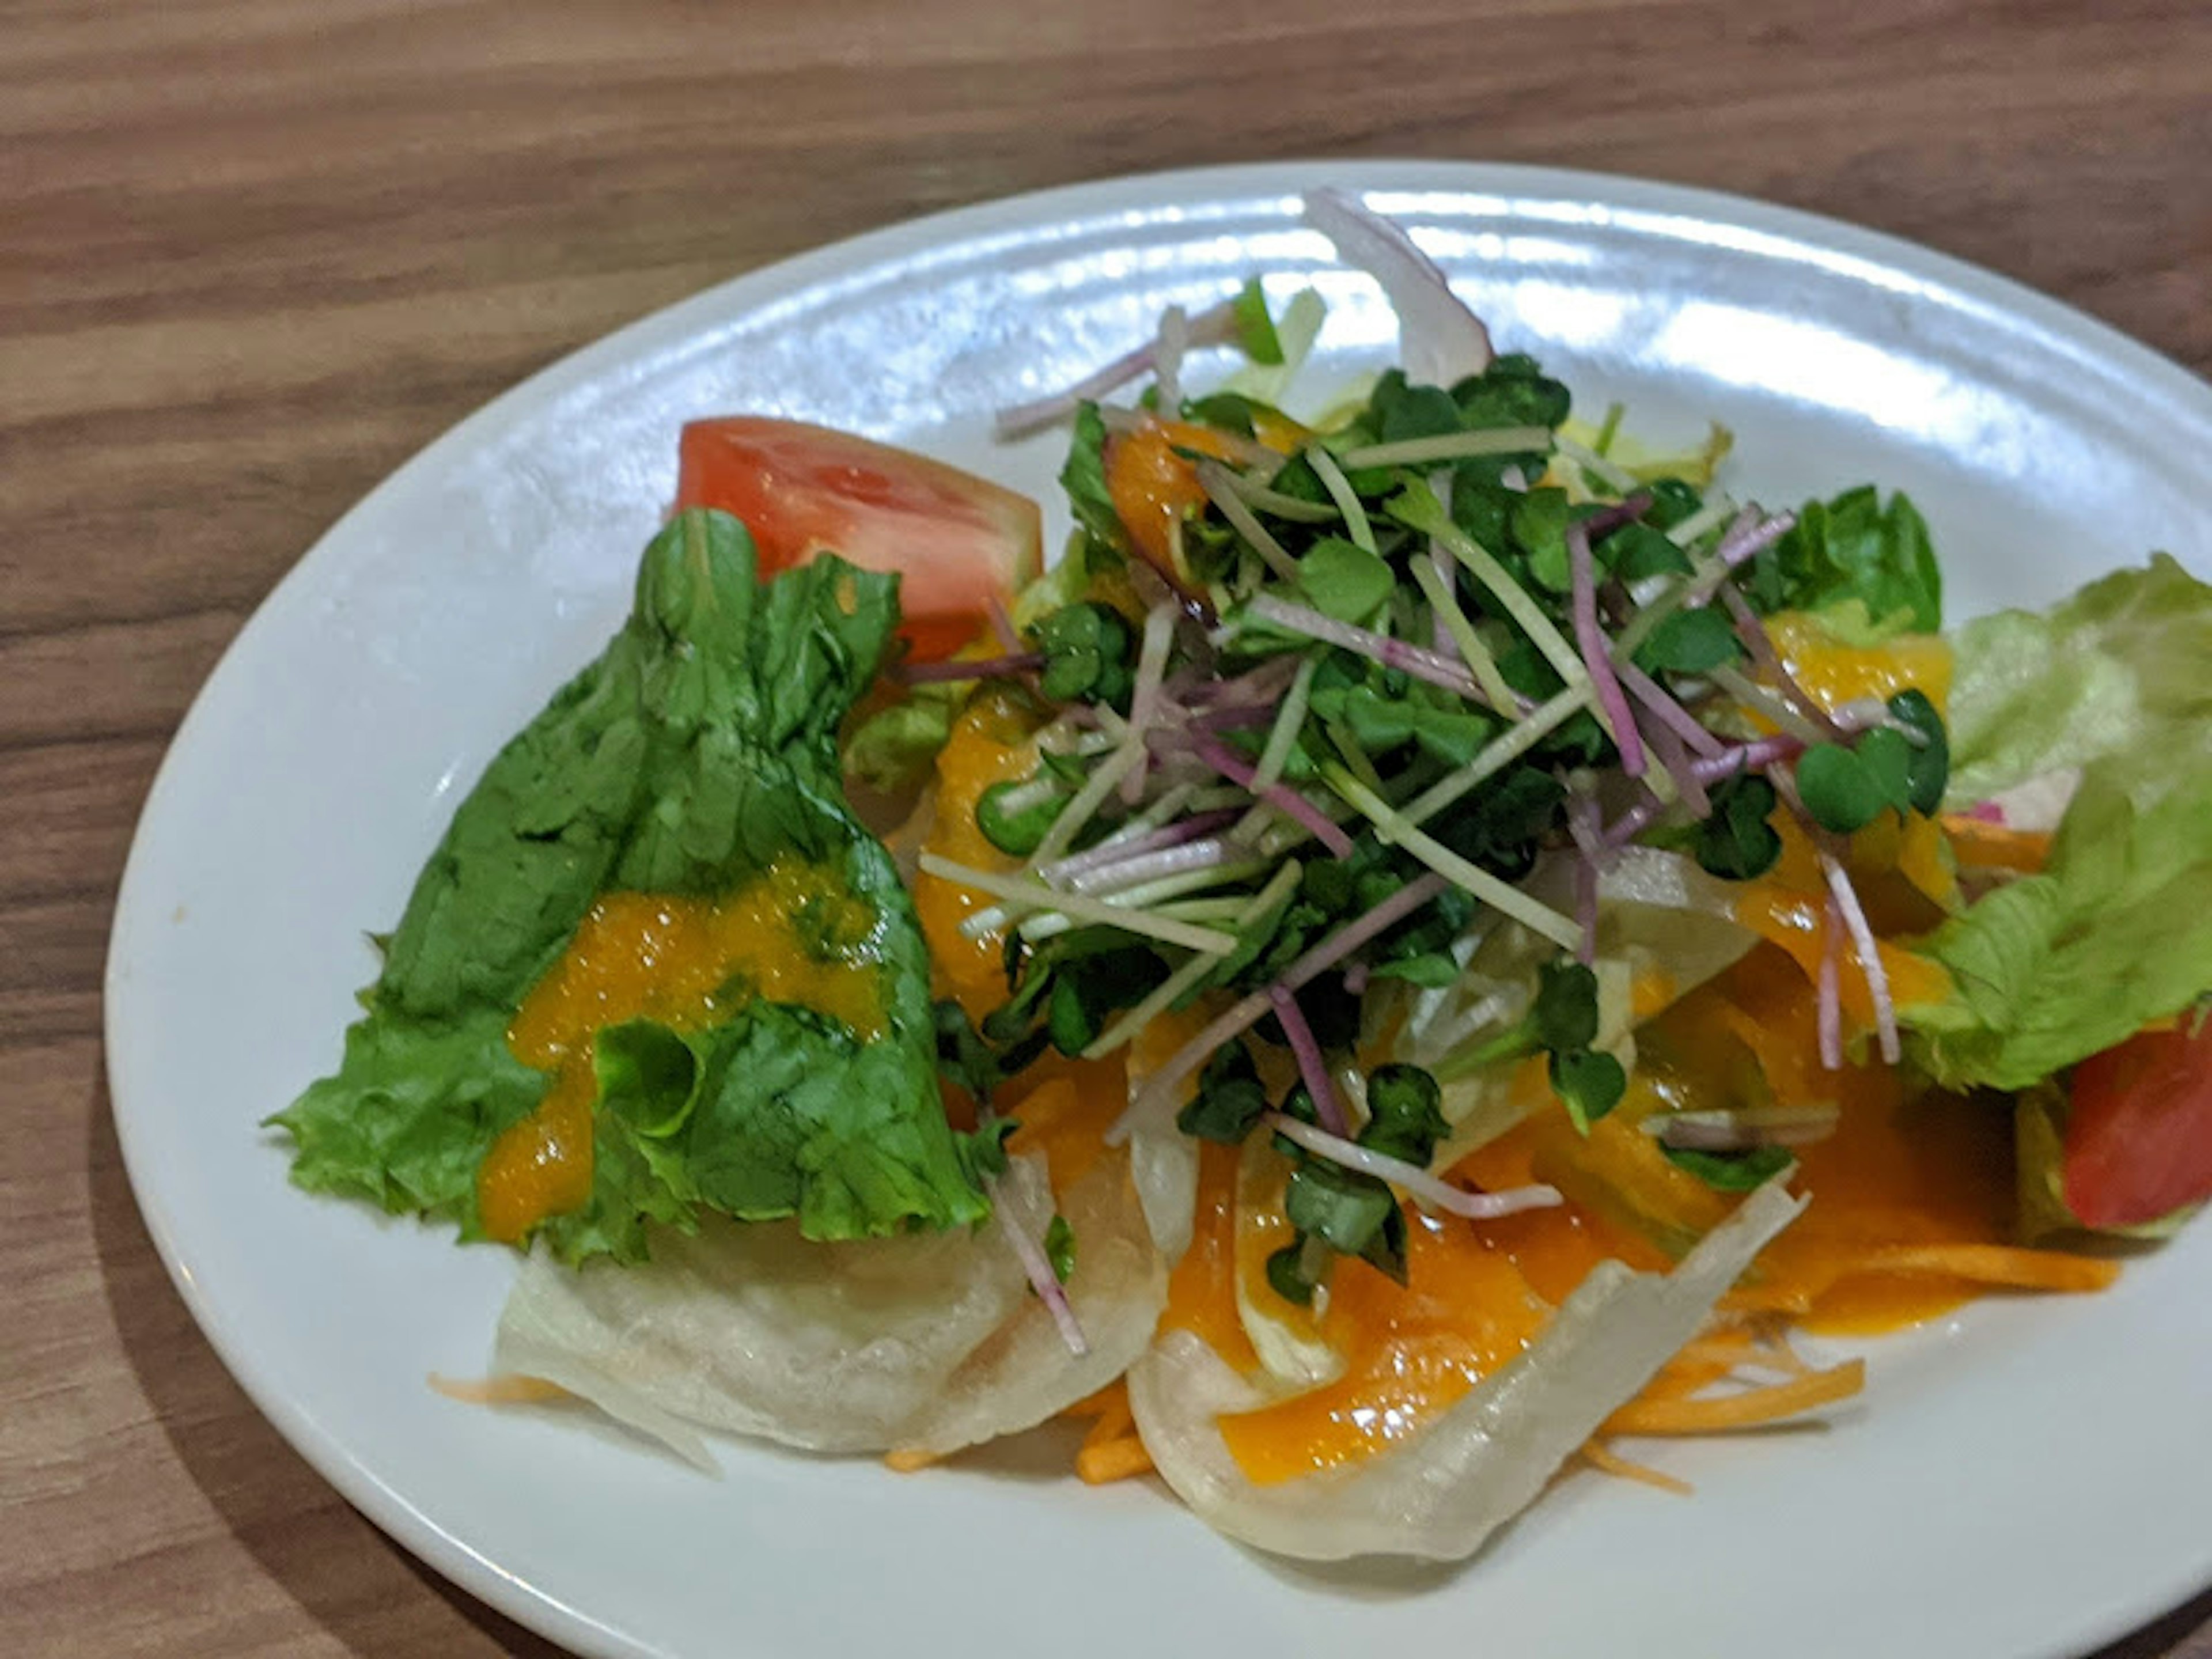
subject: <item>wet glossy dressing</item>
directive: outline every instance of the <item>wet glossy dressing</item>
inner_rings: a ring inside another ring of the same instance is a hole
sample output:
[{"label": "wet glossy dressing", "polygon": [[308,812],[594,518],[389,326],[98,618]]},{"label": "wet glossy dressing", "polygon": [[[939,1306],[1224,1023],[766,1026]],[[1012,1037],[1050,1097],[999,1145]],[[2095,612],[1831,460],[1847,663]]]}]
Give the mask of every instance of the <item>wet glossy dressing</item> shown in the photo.
[{"label": "wet glossy dressing", "polygon": [[538,1108],[495,1139],[477,1173],[477,1198],[483,1231],[495,1240],[518,1241],[543,1219],[580,1207],[591,1192],[593,1163],[593,1038],[599,1030],[642,1018],[682,1030],[702,1029],[754,997],[808,1007],[842,1022],[863,1039],[881,1034],[884,1015],[877,964],[875,910],[816,867],[780,859],[763,876],[726,897],[707,898],[614,892],[596,902],[559,959],[525,999],[507,1035],[510,1049],[523,1063],[551,1074],[551,1085]]}]

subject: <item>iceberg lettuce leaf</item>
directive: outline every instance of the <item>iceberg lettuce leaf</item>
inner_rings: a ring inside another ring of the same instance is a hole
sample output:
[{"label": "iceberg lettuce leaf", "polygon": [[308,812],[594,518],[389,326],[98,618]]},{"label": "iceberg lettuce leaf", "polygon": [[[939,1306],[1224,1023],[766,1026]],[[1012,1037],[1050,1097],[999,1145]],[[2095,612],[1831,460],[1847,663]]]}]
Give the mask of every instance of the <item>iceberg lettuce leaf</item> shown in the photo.
[{"label": "iceberg lettuce leaf", "polygon": [[1899,1010],[1919,1066],[1946,1087],[2026,1088],[2182,1009],[2212,984],[2212,689],[2203,670],[2212,659],[2212,590],[2162,555],[2144,568],[2108,575],[2041,617],[2015,611],[1985,618],[1961,630],[1951,706],[1952,799],[1972,800],[2059,768],[2083,769],[2045,870],[1990,891],[1929,937],[1922,948],[1949,970],[1955,990],[1947,1000]]},{"label": "iceberg lettuce leaf", "polygon": [[2156,790],[2165,780],[2212,757],[2212,587],[2160,554],[2142,568],[2119,571],[2089,585],[2045,614],[2011,610],[1976,619],[1958,631],[1948,714],[1952,751],[1949,801],[1963,806],[2038,776],[2112,757],[2127,761],[2130,788]]}]

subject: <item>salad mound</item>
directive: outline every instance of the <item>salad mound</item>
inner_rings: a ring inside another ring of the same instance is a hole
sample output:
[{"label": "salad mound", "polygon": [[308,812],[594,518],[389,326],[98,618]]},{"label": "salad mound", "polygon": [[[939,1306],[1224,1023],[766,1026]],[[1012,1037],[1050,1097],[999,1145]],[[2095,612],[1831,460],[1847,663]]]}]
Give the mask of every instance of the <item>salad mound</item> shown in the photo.
[{"label": "salad mound", "polygon": [[[1249,284],[1074,387],[1004,413],[1005,433],[1066,424],[1069,547],[1041,574],[1036,511],[1000,487],[861,439],[749,416],[689,428],[679,508],[645,553],[630,621],[485,771],[420,878],[336,1072],[280,1115],[297,1182],[523,1248],[489,1396],[570,1393],[710,1467],[706,1429],[920,1465],[1060,1416],[1088,1424],[1076,1472],[1094,1483],[1153,1471],[1211,1526],[1281,1555],[1466,1557],[1574,1460],[1668,1484],[1613,1443],[1782,1422],[1859,1394],[1861,1360],[1812,1361],[1790,1339],[1887,1331],[1989,1291],[2094,1291],[2120,1270],[2094,1236],[2160,1237],[2212,1194],[2212,591],[2166,557],[2105,577],[2045,616],[2008,611],[1947,635],[1931,531],[1909,499],[1865,486],[1777,513],[1729,495],[1725,431],[1686,454],[1647,449],[1484,327],[1403,229],[1323,191],[1308,221],[1380,283],[1401,321],[1400,363],[1325,408],[1298,400],[1321,303]],[[1243,366],[1198,385],[1193,354],[1227,349]]]}]

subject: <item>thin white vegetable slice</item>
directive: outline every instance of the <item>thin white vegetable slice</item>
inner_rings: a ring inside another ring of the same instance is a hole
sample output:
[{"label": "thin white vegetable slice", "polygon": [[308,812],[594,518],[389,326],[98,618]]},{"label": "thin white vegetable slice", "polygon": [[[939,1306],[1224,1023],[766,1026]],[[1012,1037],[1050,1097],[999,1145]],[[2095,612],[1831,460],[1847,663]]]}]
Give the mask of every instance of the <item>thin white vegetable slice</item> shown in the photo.
[{"label": "thin white vegetable slice", "polygon": [[1242,1474],[1216,1425],[1219,1414],[1252,1409],[1276,1397],[1237,1374],[1199,1336],[1186,1331],[1169,1332],[1129,1373],[1130,1400],[1140,1435],[1164,1480],[1200,1517],[1222,1533],[1271,1553],[1316,1561],[1384,1554],[1438,1560],[1464,1559],[1537,1496],[1558,1468],[1692,1336],[1761,1248],[1800,1212],[1803,1202],[1772,1183],[1753,1194],[1668,1275],[1640,1274],[1616,1262],[1601,1263],[1559,1310],[1528,1350],[1482,1382],[1425,1431],[1375,1459],[1274,1486],[1257,1486]]}]

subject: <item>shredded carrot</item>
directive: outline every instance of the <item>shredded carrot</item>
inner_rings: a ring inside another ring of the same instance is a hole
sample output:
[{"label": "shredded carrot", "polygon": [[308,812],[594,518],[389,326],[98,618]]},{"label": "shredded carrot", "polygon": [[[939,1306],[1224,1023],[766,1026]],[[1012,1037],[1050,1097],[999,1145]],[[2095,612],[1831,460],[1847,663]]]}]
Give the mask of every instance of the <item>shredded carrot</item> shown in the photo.
[{"label": "shredded carrot", "polygon": [[1063,1417],[1080,1419],[1103,1416],[1117,1410],[1126,1416],[1128,1411],[1127,1384],[1124,1379],[1118,1378],[1095,1392],[1064,1407],[1058,1414]]},{"label": "shredded carrot", "polygon": [[884,1455],[883,1461],[886,1467],[897,1473],[910,1474],[929,1468],[942,1461],[944,1455],[919,1449],[896,1449]]},{"label": "shredded carrot", "polygon": [[1096,1419],[1082,1443],[1074,1462],[1078,1475],[1089,1485],[1103,1484],[1151,1471],[1154,1465],[1137,1434],[1125,1384],[1117,1382],[1067,1409],[1066,1414],[1074,1414],[1080,1407],[1096,1409]]},{"label": "shredded carrot", "polygon": [[1635,1480],[1680,1496],[1692,1496],[1694,1489],[1688,1482],[1659,1470],[1619,1455],[1599,1438],[1592,1437],[1578,1449],[1582,1459],[1606,1474]]},{"label": "shredded carrot", "polygon": [[1680,1400],[1636,1400],[1620,1408],[1603,1425],[1603,1432],[1654,1435],[1697,1434],[1766,1425],[1853,1396],[1864,1388],[1864,1362],[1854,1359],[1824,1370],[1816,1370],[1789,1381],[1725,1395]]},{"label": "shredded carrot", "polygon": [[1111,1407],[1097,1419],[1085,1439],[1085,1444],[1097,1444],[1135,1433],[1133,1416],[1127,1402]]},{"label": "shredded carrot", "polygon": [[543,1403],[574,1398],[569,1391],[547,1379],[520,1374],[501,1375],[477,1380],[453,1379],[432,1372],[427,1378],[429,1388],[446,1397],[469,1404],[495,1405]]},{"label": "shredded carrot", "polygon": [[1087,1443],[1076,1457],[1076,1473],[1086,1484],[1101,1485],[1152,1472],[1155,1466],[1142,1441],[1133,1434],[1095,1446]]},{"label": "shredded carrot", "polygon": [[2041,1249],[1991,1244],[1957,1243],[1893,1246],[1873,1250],[1850,1263],[1852,1271],[1945,1275],[1989,1285],[2066,1292],[2096,1291],[2108,1287],[2119,1274],[2118,1262]]},{"label": "shredded carrot", "polygon": [[1778,1371],[1789,1376],[1803,1376],[1813,1373],[1815,1368],[1811,1366],[1790,1346],[1784,1334],[1776,1332],[1764,1334],[1756,1340],[1757,1356],[1746,1363]]},{"label": "shredded carrot", "polygon": [[1674,1358],[1696,1364],[1732,1366],[1756,1358],[1760,1351],[1760,1342],[1752,1331],[1738,1325],[1718,1328],[1693,1339],[1679,1350]]},{"label": "shredded carrot", "polygon": [[1960,815],[1945,815],[1940,823],[1960,862],[1971,866],[2010,870],[2023,873],[2035,873],[2044,869],[2053,841],[2050,833],[2017,830]]},{"label": "shredded carrot", "polygon": [[1740,1362],[1733,1358],[1724,1360],[1692,1358],[1685,1350],[1666,1363],[1636,1397],[1639,1400],[1683,1399],[1731,1375]]},{"label": "shredded carrot", "polygon": [[[1721,1306],[1725,1312],[1749,1318],[1764,1318],[1774,1316],[1802,1317],[1812,1314],[1815,1296],[1814,1290],[1802,1282],[1788,1285],[1741,1284],[1723,1298]],[[1838,1270],[1836,1278],[1855,1269],[1848,1267]]]}]

